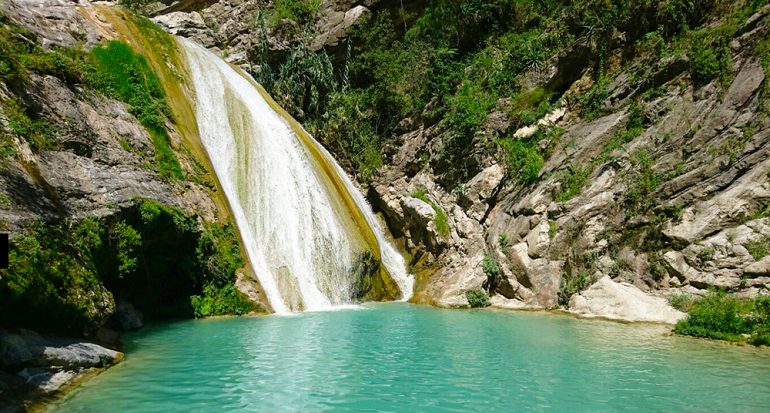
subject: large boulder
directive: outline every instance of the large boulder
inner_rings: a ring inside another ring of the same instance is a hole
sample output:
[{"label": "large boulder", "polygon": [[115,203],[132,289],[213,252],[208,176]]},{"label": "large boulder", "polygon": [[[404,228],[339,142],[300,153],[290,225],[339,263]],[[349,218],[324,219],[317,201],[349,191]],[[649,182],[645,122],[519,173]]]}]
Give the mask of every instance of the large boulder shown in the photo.
[{"label": "large boulder", "polygon": [[459,198],[459,204],[468,210],[467,215],[477,221],[482,221],[489,208],[488,201],[494,194],[495,190],[497,190],[505,175],[505,168],[499,164],[493,164],[480,172],[468,182]]},{"label": "large boulder", "polygon": [[618,283],[605,276],[581,293],[573,295],[569,303],[569,311],[582,317],[592,318],[597,317],[613,320],[633,322],[649,322],[674,324],[687,315],[671,307],[667,300],[661,297],[656,297],[648,295],[632,285],[625,283]]},{"label": "large boulder", "polygon": [[526,242],[522,242],[512,246],[508,255],[510,258],[514,273],[519,283],[528,288],[533,292],[537,303],[544,308],[552,308],[558,306],[558,294],[560,287],[562,275],[562,262],[549,260],[544,258],[534,259],[530,257],[528,252],[529,248]]},{"label": "large boulder", "polygon": [[[0,330],[0,368],[9,372],[17,372],[16,376],[26,383],[27,389],[32,388],[44,394],[53,393],[81,378],[86,374],[119,362],[123,359],[123,353],[109,349],[96,344],[74,339],[50,337],[45,337],[28,330],[22,330],[17,333],[11,333]],[[1,381],[7,382],[7,378]]]},{"label": "large boulder", "polygon": [[757,277],[770,276],[770,256],[766,256],[758,261],[750,264],[744,268],[744,275],[752,278]]},{"label": "large boulder", "polygon": [[124,355],[120,352],[108,349],[96,344],[74,339],[45,337],[28,330],[22,330],[18,333],[0,332],[0,366],[10,368],[25,366],[35,366],[39,367],[56,366],[68,369],[103,367],[119,362]]}]

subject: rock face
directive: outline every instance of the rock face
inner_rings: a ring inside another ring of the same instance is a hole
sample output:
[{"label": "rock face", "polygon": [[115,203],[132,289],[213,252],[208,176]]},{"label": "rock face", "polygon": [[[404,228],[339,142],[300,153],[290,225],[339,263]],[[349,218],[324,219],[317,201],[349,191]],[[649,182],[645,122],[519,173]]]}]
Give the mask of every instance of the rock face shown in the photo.
[{"label": "rock face", "polygon": [[[37,118],[47,123],[55,132],[51,150],[33,151],[24,139],[16,141],[20,157],[7,160],[0,175],[0,194],[10,201],[0,206],[0,223],[13,233],[33,221],[63,218],[103,217],[112,215],[144,198],[157,200],[164,204],[177,206],[208,221],[216,220],[218,212],[209,190],[200,183],[189,181],[170,181],[161,177],[155,169],[155,151],[151,137],[123,103],[76,88],[53,76],[42,77],[32,73],[28,85],[20,92],[16,89],[13,94],[7,84],[0,84],[0,100],[22,99],[26,105],[35,108]],[[47,29],[66,25],[79,25],[90,33],[92,26],[83,22],[83,15],[74,11],[73,3],[42,2],[34,8],[28,0],[3,3],[0,9],[17,22],[30,22],[29,30],[38,30],[42,36],[52,36],[57,41],[44,37],[40,41],[54,45],[75,47],[79,42]],[[180,136],[172,129],[170,134],[182,167],[188,176],[195,176],[196,162],[182,150]],[[0,119],[0,127],[5,132],[9,129],[8,119]],[[88,38],[98,39],[96,35]]]},{"label": "rock face", "polygon": [[618,283],[605,276],[590,287],[578,294],[572,296],[569,303],[570,312],[587,318],[599,317],[614,320],[637,322],[648,322],[674,324],[685,316],[683,312],[673,309],[665,298],[649,296],[632,285],[625,283]]},{"label": "rock face", "polygon": [[[549,88],[561,81],[566,103],[540,120],[516,130],[503,109],[507,101],[501,98],[469,145],[464,161],[468,174],[462,181],[448,175],[441,149],[453,138],[449,127],[428,112],[400,122],[409,127],[396,141],[386,163],[370,185],[369,199],[382,212],[393,235],[402,238],[417,277],[415,300],[442,306],[466,306],[463,295],[468,289],[482,287],[489,291],[493,305],[505,308],[568,308],[581,314],[636,321],[675,322],[681,314],[668,308],[657,295],[702,294],[714,287],[749,297],[770,293],[769,267],[770,239],[770,121],[766,113],[768,73],[751,51],[757,41],[770,35],[770,7],[763,7],[737,33],[730,50],[735,77],[729,85],[720,86],[718,80],[702,85],[692,81],[690,63],[686,56],[666,58],[658,62],[651,80],[659,93],[654,97],[641,96],[640,85],[631,80],[641,61],[618,68],[609,84],[601,118],[582,119],[576,97],[590,82],[591,66],[577,67],[572,57],[586,52],[578,46],[549,62],[546,69],[525,79],[528,86]],[[528,137],[539,129],[562,129],[558,147],[546,157],[538,179],[528,185],[518,185],[500,161],[504,156],[489,150],[488,142],[501,135]],[[408,195],[419,190],[448,212],[449,234],[443,238],[432,232],[431,211]],[[627,130],[633,102],[643,114],[643,131],[619,149],[606,151],[617,135]],[[567,176],[576,170],[587,171],[584,185],[566,196]],[[481,264],[485,256],[497,261],[500,273],[495,280],[488,279]],[[640,184],[646,177],[655,181],[655,189],[639,198]],[[640,156],[650,160],[643,171]],[[610,54],[621,56],[622,46]]]},{"label": "rock face", "polygon": [[182,2],[162,10],[152,19],[170,33],[194,39],[206,47],[220,54],[229,62],[248,69],[255,65],[259,65],[273,61],[297,47],[304,41],[303,37],[310,35],[309,49],[315,51],[325,48],[333,48],[339,45],[353,26],[361,20],[379,0],[325,0],[321,2],[318,12],[312,17],[307,30],[307,23],[291,21],[286,19],[277,21],[272,18],[273,3],[265,0],[219,0],[201,8],[193,2]]}]

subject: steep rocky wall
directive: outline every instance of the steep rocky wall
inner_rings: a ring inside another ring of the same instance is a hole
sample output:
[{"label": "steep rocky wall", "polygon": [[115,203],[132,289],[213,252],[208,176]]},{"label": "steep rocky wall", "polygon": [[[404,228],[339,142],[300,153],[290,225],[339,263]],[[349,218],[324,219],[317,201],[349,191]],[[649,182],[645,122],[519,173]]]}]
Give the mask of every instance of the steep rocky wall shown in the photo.
[{"label": "steep rocky wall", "polygon": [[[602,278],[655,295],[703,294],[713,286],[750,296],[767,292],[769,277],[760,253],[767,240],[764,212],[767,201],[767,75],[754,50],[769,33],[766,7],[741,26],[730,46],[733,77],[726,85],[720,78],[704,84],[693,78],[692,64],[686,56],[671,56],[656,62],[628,55],[640,33],[614,32],[608,42],[607,65],[612,73],[599,106],[602,116],[595,118],[582,114],[581,99],[594,84],[595,64],[589,42],[584,38],[520,79],[523,89],[541,87],[562,97],[561,107],[530,127],[512,130],[515,123],[503,109],[491,112],[468,148],[465,166],[474,173],[458,185],[442,154],[452,139],[451,127],[430,114],[430,103],[424,115],[406,119],[398,126],[404,133],[383,150],[388,164],[374,177],[368,188],[370,202],[381,211],[393,235],[399,239],[418,277],[414,300],[442,306],[466,306],[465,291],[481,286],[491,293],[493,305],[510,308],[569,308],[572,296]],[[380,2],[323,1],[308,31],[290,20],[260,28],[258,20],[243,16],[269,16],[273,2],[218,2],[202,7],[158,16],[154,19],[173,33],[193,37],[243,67],[280,62],[283,55],[298,47],[326,48],[331,54],[356,20],[347,16],[401,9],[419,14],[424,1]],[[506,156],[489,149],[494,138],[512,135],[530,137],[538,128],[557,132],[558,138],[540,143],[549,153],[535,183],[521,186],[502,161]],[[492,281],[482,268],[485,256],[497,263],[503,275]]]},{"label": "steep rocky wall", "polygon": [[[203,185],[208,178],[196,161],[182,146],[181,138],[173,125],[169,125],[169,131],[183,170],[191,179],[183,181],[163,179],[154,168],[155,151],[150,135],[129,112],[126,104],[71,84],[55,76],[41,76],[31,72],[29,83],[0,84],[0,99],[19,98],[38,119],[51,125],[54,150],[32,151],[24,139],[16,139],[20,156],[7,159],[5,169],[0,177],[10,202],[0,213],[8,230],[15,230],[34,220],[56,217],[106,216],[134,204],[136,198],[148,198],[179,207],[208,221],[216,220],[220,215],[210,189]],[[40,43],[45,46],[79,47],[83,38],[79,33],[88,33],[85,47],[96,45],[104,38],[101,28],[94,25],[70,2],[21,0],[3,4],[3,12],[40,37]],[[6,129],[8,120],[3,120]]]},{"label": "steep rocky wall", "polygon": [[[729,46],[734,77],[724,86],[719,79],[703,84],[693,81],[687,57],[651,62],[640,59],[616,68],[601,105],[604,115],[591,121],[581,117],[578,95],[592,84],[593,67],[575,57],[585,53],[579,43],[527,77],[532,84],[563,92],[562,106],[533,127],[513,131],[506,112],[490,112],[481,131],[473,140],[467,161],[478,173],[456,187],[446,188],[440,154],[451,137],[446,124],[418,118],[404,120],[415,127],[399,137],[393,147],[385,148],[391,163],[375,177],[369,189],[370,200],[382,211],[392,232],[402,239],[418,278],[415,300],[442,306],[466,306],[465,291],[482,286],[491,293],[493,305],[509,308],[586,308],[575,293],[608,275],[608,283],[620,283],[654,295],[703,294],[710,288],[720,288],[747,296],[770,293],[767,251],[770,154],[770,125],[767,114],[767,71],[753,50],[770,35],[770,8],[765,7],[740,28]],[[561,131],[556,143],[543,141],[540,146],[555,145],[534,183],[522,186],[485,147],[492,138],[505,134],[529,137],[537,128]],[[641,95],[637,72],[650,69],[655,94]],[[485,255],[497,262],[503,276],[491,281],[481,266]],[[436,205],[447,212],[450,230],[446,235],[437,230]],[[609,64],[620,61],[624,46],[621,40],[609,54]],[[640,118],[642,127],[628,140],[622,135]],[[567,186],[581,178],[577,192]]]},{"label": "steep rocky wall", "polygon": [[[27,31],[19,33],[19,42],[34,51],[28,60],[55,50],[86,50],[112,39],[126,40],[144,54],[165,87],[170,109],[174,112],[164,126],[172,156],[179,165],[181,178],[165,175],[159,162],[157,140],[133,113],[130,105],[110,97],[56,71],[24,70],[24,78],[10,78],[0,83],[0,98],[3,104],[0,117],[3,138],[9,138],[9,152],[3,155],[0,177],[0,230],[11,232],[12,239],[38,223],[75,223],[85,219],[98,219],[108,226],[136,215],[137,206],[148,199],[175,208],[196,221],[199,236],[213,224],[221,226],[229,222],[229,211],[203,151],[196,143],[197,128],[186,96],[175,76],[184,76],[181,66],[171,66],[173,57],[159,53],[163,48],[148,44],[129,17],[104,5],[93,6],[89,1],[19,0],[3,3],[0,9],[12,24],[19,24]],[[247,268],[239,273],[238,287],[252,300],[269,309],[258,286]],[[111,303],[93,311],[106,313],[98,319],[107,320],[116,310],[113,295],[102,287],[104,301]],[[39,147],[28,135],[44,135],[45,147]],[[33,126],[19,126],[19,116]],[[188,288],[201,289],[191,282]],[[76,336],[82,331],[70,331]]]}]

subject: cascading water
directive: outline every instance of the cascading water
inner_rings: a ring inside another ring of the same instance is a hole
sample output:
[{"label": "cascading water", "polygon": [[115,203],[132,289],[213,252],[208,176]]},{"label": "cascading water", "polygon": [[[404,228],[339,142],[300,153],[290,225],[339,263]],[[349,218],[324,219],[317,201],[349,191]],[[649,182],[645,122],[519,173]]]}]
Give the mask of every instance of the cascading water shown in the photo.
[{"label": "cascading water", "polygon": [[397,284],[402,300],[411,296],[413,279],[406,273],[404,259],[386,239],[366,201],[328,152],[277,106],[256,83],[237,71],[211,52],[188,40],[179,39],[189,67],[195,93],[194,104],[200,137],[231,207],[250,261],[275,313],[304,310],[321,310],[349,303],[355,299],[357,281],[354,275],[363,257],[378,259],[386,271],[385,275]]}]

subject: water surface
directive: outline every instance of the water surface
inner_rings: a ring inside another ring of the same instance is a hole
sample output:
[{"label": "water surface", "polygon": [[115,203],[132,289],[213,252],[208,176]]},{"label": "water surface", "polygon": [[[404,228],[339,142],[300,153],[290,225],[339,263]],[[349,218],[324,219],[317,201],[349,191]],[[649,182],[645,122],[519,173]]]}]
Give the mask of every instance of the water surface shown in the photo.
[{"label": "water surface", "polygon": [[222,411],[286,412],[408,412],[619,411],[727,411],[766,412],[770,407],[770,351],[672,336],[665,327],[580,320],[550,314],[447,310],[398,303],[367,306],[363,309],[276,316],[209,319],[152,326],[126,337],[126,361],[89,381],[49,410],[65,412],[199,412]]}]

